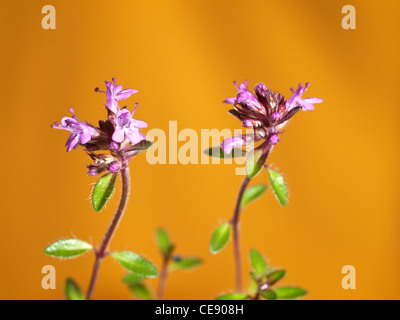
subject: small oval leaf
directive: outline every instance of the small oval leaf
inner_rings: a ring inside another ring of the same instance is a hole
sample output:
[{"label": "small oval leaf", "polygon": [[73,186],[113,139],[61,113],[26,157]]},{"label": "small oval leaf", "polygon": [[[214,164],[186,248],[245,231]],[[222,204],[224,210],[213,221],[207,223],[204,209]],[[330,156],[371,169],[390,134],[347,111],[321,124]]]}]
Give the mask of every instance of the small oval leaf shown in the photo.
[{"label": "small oval leaf", "polygon": [[279,281],[286,275],[286,271],[284,270],[276,270],[268,274],[267,279],[268,279],[268,283],[269,285],[273,285],[277,283]]},{"label": "small oval leaf", "polygon": [[210,252],[214,254],[215,254],[222,250],[226,245],[230,237],[231,228],[229,223],[225,223],[217,228],[212,235],[210,242]]},{"label": "small oval leaf", "polygon": [[84,241],[77,239],[64,239],[52,243],[45,248],[44,253],[50,256],[62,258],[71,258],[76,257],[84,253],[89,250],[93,249],[92,245]]},{"label": "small oval leaf", "polygon": [[163,256],[168,256],[171,252],[173,248],[173,246],[170,240],[168,233],[163,229],[159,228],[156,232],[156,239],[158,247]]},{"label": "small oval leaf", "polygon": [[265,164],[267,158],[269,153],[269,142],[265,141],[263,144],[249,152],[246,162],[246,171],[247,177],[251,179],[253,178],[258,174]]},{"label": "small oval leaf", "polygon": [[124,267],[133,273],[143,277],[154,277],[158,276],[158,272],[154,265],[151,262],[137,254],[132,252],[124,251],[126,252],[115,252],[110,255],[115,259]]},{"label": "small oval leaf", "polygon": [[257,250],[253,249],[251,249],[250,252],[250,261],[253,269],[258,277],[261,277],[265,275],[268,271],[267,265],[263,257]]},{"label": "small oval leaf", "polygon": [[302,297],[307,294],[307,291],[304,289],[297,287],[280,287],[275,289],[274,289],[279,299],[296,299]]},{"label": "small oval leaf", "polygon": [[140,283],[144,278],[141,276],[134,273],[128,273],[127,276],[126,274],[122,280],[125,284],[132,285]]},{"label": "small oval leaf", "polygon": [[117,174],[109,173],[102,176],[97,182],[94,188],[92,194],[92,204],[95,211],[98,212],[102,210],[102,209],[111,197],[114,191]]},{"label": "small oval leaf", "polygon": [[134,284],[129,286],[129,288],[133,294],[137,297],[141,299],[150,300],[152,299],[152,295],[148,288],[143,284],[141,283],[137,283],[139,284]]},{"label": "small oval leaf", "polygon": [[242,198],[241,205],[242,210],[246,205],[254,201],[259,197],[266,191],[267,187],[265,185],[259,184],[261,185],[256,185],[246,190]]},{"label": "small oval leaf", "polygon": [[85,298],[81,291],[79,287],[72,279],[68,278],[66,281],[64,291],[65,295],[67,300],[85,300]]},{"label": "small oval leaf", "polygon": [[192,257],[186,257],[188,258],[183,258],[179,260],[175,261],[172,262],[169,267],[169,271],[179,270],[188,269],[192,268],[201,264],[202,262],[202,260],[198,258]]},{"label": "small oval leaf", "polygon": [[272,169],[268,168],[268,172],[271,186],[273,191],[275,195],[282,207],[286,206],[287,200],[287,191],[285,183],[283,178],[280,173]]},{"label": "small oval leaf", "polygon": [[230,293],[232,294],[227,294],[219,296],[214,300],[244,300],[248,298],[248,295],[244,293]]},{"label": "small oval leaf", "polygon": [[260,292],[261,296],[266,299],[269,300],[276,300],[278,298],[277,294],[274,290],[270,289],[266,289],[266,290]]}]

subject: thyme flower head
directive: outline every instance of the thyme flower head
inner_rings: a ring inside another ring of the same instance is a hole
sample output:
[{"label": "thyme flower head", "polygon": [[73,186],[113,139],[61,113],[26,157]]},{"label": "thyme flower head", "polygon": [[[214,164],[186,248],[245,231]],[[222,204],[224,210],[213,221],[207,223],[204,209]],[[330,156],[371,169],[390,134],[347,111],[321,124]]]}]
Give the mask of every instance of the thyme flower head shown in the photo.
[{"label": "thyme flower head", "polygon": [[[99,126],[96,127],[86,122],[79,121],[72,108],[70,110],[73,116],[62,118],[61,123],[53,123],[52,127],[56,129],[63,129],[69,131],[70,135],[66,143],[68,153],[79,146],[83,146],[90,157],[94,161],[88,167],[88,174],[93,176],[107,170],[115,174],[128,164],[131,157],[152,145],[139,130],[143,128],[147,128],[148,124],[143,121],[133,119],[132,117],[137,108],[138,104],[135,104],[135,108],[132,113],[125,107],[121,109],[118,102],[126,99],[139,91],[134,89],[122,89],[122,85],[117,85],[114,77],[111,82],[105,81],[106,87],[106,91],[102,91],[96,87],[95,92],[101,92],[106,94],[106,102],[105,106],[108,112],[107,120],[99,120]],[[110,154],[100,153],[95,153],[95,151],[109,151]]]}]

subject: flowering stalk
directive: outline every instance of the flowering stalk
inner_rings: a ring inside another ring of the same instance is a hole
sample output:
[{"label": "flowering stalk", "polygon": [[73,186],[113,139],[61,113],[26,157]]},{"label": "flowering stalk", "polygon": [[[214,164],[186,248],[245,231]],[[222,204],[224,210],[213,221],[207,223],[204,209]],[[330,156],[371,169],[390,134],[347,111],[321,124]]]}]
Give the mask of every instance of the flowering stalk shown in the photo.
[{"label": "flowering stalk", "polygon": [[113,236],[124,213],[129,197],[130,188],[130,184],[129,167],[125,167],[125,168],[121,170],[122,184],[122,192],[120,200],[118,207],[110,224],[103,238],[103,240],[98,251],[95,251],[95,260],[94,264],[91,278],[89,286],[87,291],[86,298],[87,300],[91,300],[96,282],[99,269],[102,259],[107,255],[106,251],[109,244]]},{"label": "flowering stalk", "polygon": [[[153,277],[159,274],[150,262],[133,252],[120,252],[108,253],[107,248],[125,211],[128,201],[130,188],[129,163],[134,156],[151,146],[151,142],[146,140],[140,129],[147,127],[147,123],[131,118],[138,106],[131,112],[125,107],[120,109],[118,102],[127,98],[138,91],[133,89],[122,89],[122,85],[116,85],[115,78],[110,82],[105,82],[107,88],[106,92],[100,91],[97,87],[94,91],[106,93],[106,108],[108,115],[106,120],[100,120],[98,128],[86,122],[80,122],[71,108],[72,117],[65,117],[61,120],[61,124],[53,123],[53,128],[66,130],[70,132],[70,136],[66,143],[68,152],[82,145],[93,162],[87,166],[89,176],[94,176],[106,172],[97,182],[92,192],[92,202],[94,210],[100,212],[111,197],[114,190],[116,178],[120,173],[122,180],[122,192],[118,207],[98,249],[79,239],[65,239],[52,243],[45,249],[45,253],[51,256],[66,258],[74,257],[92,249],[96,255],[91,278],[86,296],[88,300],[92,298],[101,262],[106,256],[110,255],[124,267],[142,277]],[[77,286],[72,282],[76,291]]]},{"label": "flowering stalk", "polygon": [[[315,109],[313,104],[324,101],[318,98],[301,98],[309,86],[307,82],[304,87],[300,83],[297,90],[291,89],[293,93],[290,99],[286,100],[281,93],[272,91],[262,83],[256,85],[253,94],[248,88],[248,81],[238,85],[234,82],[238,92],[236,96],[225,99],[224,103],[230,104],[235,107],[228,112],[239,119],[245,128],[252,129],[252,133],[228,138],[222,142],[221,148],[224,153],[230,155],[233,149],[253,145],[253,149],[249,151],[241,150],[241,154],[247,155],[246,166],[246,176],[241,185],[237,199],[233,217],[230,222],[231,228],[225,224],[216,229],[211,239],[210,246],[211,253],[217,253],[225,246],[230,237],[230,232],[232,227],[235,266],[236,272],[236,292],[242,292],[242,277],[240,241],[240,212],[247,203],[254,200],[265,191],[266,186],[255,186],[246,191],[246,189],[251,180],[265,167],[269,174],[271,186],[274,192],[282,206],[286,205],[287,197],[286,188],[280,174],[266,166],[267,159],[274,146],[280,141],[279,136],[283,131],[289,120],[300,110],[306,111]],[[256,295],[257,300],[260,295]]]},{"label": "flowering stalk", "polygon": [[233,217],[231,221],[233,234],[233,238],[234,256],[236,275],[236,290],[241,293],[242,290],[242,271],[241,260],[240,237],[240,221],[239,221],[241,209],[241,204],[245,190],[250,182],[250,179],[246,176],[243,181],[240,188],[237,200]]}]

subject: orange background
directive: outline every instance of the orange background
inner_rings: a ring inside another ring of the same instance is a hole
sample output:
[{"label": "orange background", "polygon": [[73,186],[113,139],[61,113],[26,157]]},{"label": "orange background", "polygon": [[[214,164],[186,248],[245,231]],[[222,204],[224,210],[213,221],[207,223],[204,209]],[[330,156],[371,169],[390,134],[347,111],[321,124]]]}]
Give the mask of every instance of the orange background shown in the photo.
[{"label": "orange background", "polygon": [[[398,189],[399,47],[399,1],[298,1],[58,1],[7,1],[1,0],[1,79],[2,123],[0,258],[0,299],[63,299],[64,278],[71,276],[86,290],[93,262],[92,252],[74,260],[60,261],[44,255],[42,250],[49,242],[72,235],[99,245],[119,198],[119,189],[105,211],[95,214],[88,201],[91,185],[96,179],[85,176],[88,157],[80,150],[66,154],[64,146],[68,133],[51,129],[50,124],[68,114],[68,108],[73,106],[79,118],[94,123],[105,117],[104,96],[92,90],[114,76],[125,87],[140,90],[128,102],[131,110],[134,102],[141,103],[135,117],[167,132],[169,119],[178,121],[178,129],[192,128],[199,132],[203,128],[240,128],[240,123],[227,113],[228,107],[220,101],[236,93],[231,81],[249,79],[252,86],[261,81],[287,95],[291,86],[310,80],[311,86],[307,95],[326,99],[315,111],[297,115],[268,161],[286,176],[291,196],[287,207],[281,208],[271,193],[250,206],[242,215],[242,240],[245,280],[249,271],[247,254],[250,248],[256,248],[267,256],[272,265],[284,267],[289,273],[282,283],[299,285],[309,289],[309,299],[400,299],[400,253]],[[131,250],[146,256],[159,266],[160,260],[154,241],[154,230],[161,225],[168,229],[180,253],[198,255],[204,259],[204,265],[190,272],[176,272],[169,276],[165,298],[171,299],[209,299],[234,289],[232,243],[216,257],[208,252],[209,237],[216,226],[231,217],[235,200],[242,177],[234,175],[234,165],[149,165],[142,154],[131,163],[132,191],[128,210],[111,244],[111,250]],[[120,281],[126,271],[110,258],[103,261],[94,299],[131,299],[132,295]],[[357,273],[357,290],[345,290],[341,288],[342,266],[355,265]],[[357,30],[343,30],[341,8],[347,4],[355,5],[357,12]],[[49,263],[57,269],[57,290],[43,290],[41,268]],[[55,6],[57,14],[57,30],[43,30],[41,7],[47,4]],[[252,183],[267,182],[265,172]],[[147,281],[154,291],[158,279]]]}]

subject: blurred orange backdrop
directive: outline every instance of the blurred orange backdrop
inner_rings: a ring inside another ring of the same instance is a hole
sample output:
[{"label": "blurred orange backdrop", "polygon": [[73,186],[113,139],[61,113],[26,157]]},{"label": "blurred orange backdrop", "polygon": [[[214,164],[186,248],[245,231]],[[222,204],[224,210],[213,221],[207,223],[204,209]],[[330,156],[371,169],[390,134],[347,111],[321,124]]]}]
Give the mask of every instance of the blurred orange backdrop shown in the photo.
[{"label": "blurred orange backdrop", "polygon": [[[125,87],[140,90],[126,103],[140,102],[135,117],[148,122],[150,128],[160,128],[168,132],[168,120],[177,120],[179,129],[240,128],[240,123],[227,113],[228,107],[220,101],[236,93],[232,80],[250,80],[251,87],[260,81],[289,95],[289,88],[301,82],[312,82],[307,95],[322,97],[326,102],[317,106],[316,111],[298,114],[268,160],[286,176],[291,196],[287,207],[281,208],[270,192],[242,214],[243,275],[246,280],[249,271],[248,250],[255,247],[269,258],[270,264],[284,268],[289,272],[283,283],[300,285],[308,289],[310,299],[400,299],[400,226],[398,197],[399,77],[399,1],[341,0],[195,1],[7,1],[1,0],[1,78],[3,155],[1,159],[0,299],[62,299],[65,278],[71,276],[86,290],[93,262],[92,253],[73,260],[60,261],[44,255],[42,250],[49,242],[65,237],[77,236],[98,246],[117,205],[119,189],[105,211],[95,214],[87,198],[96,179],[85,176],[88,157],[81,151],[65,152],[66,132],[52,130],[49,124],[68,114],[68,107],[74,107],[79,119],[94,123],[105,117],[104,96],[92,90],[114,77]],[[204,259],[204,265],[190,272],[176,272],[169,276],[165,299],[213,299],[217,294],[234,290],[234,269],[231,243],[220,254],[213,256],[208,251],[209,237],[218,223],[230,219],[242,177],[234,175],[235,165],[150,165],[141,154],[131,164],[132,192],[127,212],[111,244],[110,250],[131,250],[144,255],[159,266],[161,261],[154,242],[154,230],[161,225],[168,230],[180,253],[198,255]],[[133,299],[128,290],[120,281],[125,271],[111,259],[105,259],[101,267],[94,299]],[[353,4],[357,11],[357,30],[344,30],[341,25],[342,6]],[[48,264],[55,266],[57,273],[57,290],[43,290],[41,268]],[[56,7],[56,30],[41,29],[42,7],[48,3]],[[341,288],[342,266],[355,265],[357,290],[345,290]],[[253,183],[268,182],[264,172]],[[154,291],[158,279],[148,281]]]}]

